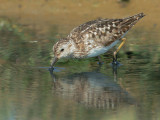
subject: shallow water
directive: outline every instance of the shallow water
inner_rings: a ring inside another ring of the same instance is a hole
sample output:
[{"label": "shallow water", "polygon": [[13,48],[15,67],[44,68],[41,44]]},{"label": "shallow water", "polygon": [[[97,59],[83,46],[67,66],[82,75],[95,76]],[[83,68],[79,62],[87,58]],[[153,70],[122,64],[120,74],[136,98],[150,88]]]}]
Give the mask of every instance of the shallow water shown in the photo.
[{"label": "shallow water", "polygon": [[[15,59],[1,60],[0,75],[0,119],[4,120],[11,119],[27,120],[44,119],[68,120],[73,119],[87,120],[90,119],[95,120],[99,119],[104,120],[108,119],[111,120],[123,120],[129,117],[133,120],[140,120],[142,119],[149,120],[153,119],[158,120],[160,116],[159,111],[160,106],[159,102],[160,96],[160,74],[159,76],[160,68],[160,63],[154,62],[151,59],[149,55],[144,58],[134,54],[131,59],[126,58],[120,59],[123,65],[122,65],[117,68],[113,68],[109,62],[105,63],[101,66],[98,65],[96,59],[66,62],[58,63],[55,72],[49,72],[45,62],[38,61],[41,56],[32,56],[27,56],[31,53],[26,53]],[[39,62],[39,63],[30,62],[29,58]],[[31,52],[35,52],[33,48]],[[38,67],[43,66],[45,67]]]},{"label": "shallow water", "polygon": [[[101,56],[105,64],[99,65],[97,64],[98,60],[97,58],[84,59],[80,60],[62,60],[57,63],[54,71],[50,72],[48,69],[53,56],[52,49],[53,44],[61,37],[66,36],[71,28],[84,20],[96,17],[92,13],[91,16],[84,16],[78,21],[74,21],[78,18],[74,15],[74,10],[79,9],[73,7],[76,1],[70,4],[71,10],[69,21],[73,21],[73,25],[72,22],[64,21],[65,16],[61,15],[63,19],[57,17],[62,11],[58,11],[54,13],[56,17],[53,21],[53,24],[47,23],[42,25],[44,14],[36,19],[41,18],[34,27],[33,21],[26,21],[33,19],[32,16],[26,15],[25,6],[25,1],[22,1],[20,9],[22,9],[21,18],[16,18],[17,16],[16,10],[13,11],[13,16],[10,16],[10,12],[4,10],[8,18],[0,17],[0,120],[71,120],[142,120],[160,120],[160,47],[159,30],[160,30],[159,25],[156,21],[157,19],[152,20],[152,25],[146,28],[147,19],[142,22],[130,31],[127,35],[127,42],[118,55],[118,60],[120,61],[121,65],[117,67],[110,64],[112,61],[112,52],[116,49],[114,48],[105,55]],[[132,4],[120,4],[119,9],[121,8],[120,16],[124,8],[126,10],[136,3],[132,2]],[[95,1],[91,7],[101,11],[102,9],[100,2]],[[49,29],[48,32],[39,31],[39,28]],[[117,7],[117,3],[113,3],[110,1],[107,6],[113,5]],[[48,16],[54,19],[54,16],[46,14],[47,20],[51,21]],[[12,17],[18,19],[18,23],[11,19]],[[86,9],[85,7],[86,14],[93,12]],[[14,4],[8,1],[8,4],[3,1],[6,5]],[[31,10],[37,13],[32,9],[36,8],[37,2]],[[149,5],[148,1],[143,4]],[[56,2],[57,6],[62,4]],[[146,11],[147,13],[152,13],[152,11]],[[110,12],[114,12],[117,10],[106,13],[110,15]],[[49,9],[45,9],[47,14]],[[80,4],[84,5],[85,1]],[[79,12],[79,16],[83,13]],[[67,13],[67,8],[64,7]],[[151,16],[156,16],[155,13]],[[102,1],[106,4],[108,2]],[[155,5],[149,4],[153,7]],[[64,4],[67,1],[63,1]]]},{"label": "shallow water", "polygon": [[128,119],[129,116],[132,120],[139,119],[159,119],[159,107],[160,91],[159,70],[156,66],[152,65],[152,69],[149,67],[144,69],[144,65],[128,63],[124,65],[119,67],[116,72],[110,65],[96,66],[89,66],[89,70],[72,73],[71,74],[69,70],[63,69],[59,72],[55,72],[51,73],[46,69],[27,67],[26,66],[9,64],[1,65],[0,90],[0,115],[1,119],[21,119],[25,120],[30,119],[71,119],[115,119]]}]

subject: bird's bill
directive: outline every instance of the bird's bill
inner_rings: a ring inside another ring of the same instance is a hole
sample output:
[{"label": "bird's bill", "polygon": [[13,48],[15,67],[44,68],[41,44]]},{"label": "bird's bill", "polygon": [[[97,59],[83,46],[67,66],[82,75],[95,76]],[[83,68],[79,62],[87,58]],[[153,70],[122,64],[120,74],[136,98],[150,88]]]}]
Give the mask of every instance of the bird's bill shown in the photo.
[{"label": "bird's bill", "polygon": [[58,58],[56,57],[54,57],[52,62],[51,65],[51,69],[53,67],[58,60]]}]

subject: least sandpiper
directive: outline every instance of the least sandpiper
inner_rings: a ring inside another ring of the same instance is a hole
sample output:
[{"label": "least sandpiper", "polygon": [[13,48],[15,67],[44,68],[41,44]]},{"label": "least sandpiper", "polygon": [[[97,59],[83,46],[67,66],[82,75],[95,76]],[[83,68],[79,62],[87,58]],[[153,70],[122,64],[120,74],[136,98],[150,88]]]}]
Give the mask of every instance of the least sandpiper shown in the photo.
[{"label": "least sandpiper", "polygon": [[126,39],[124,38],[123,38],[128,31],[143,17],[146,16],[142,13],[140,13],[126,18],[118,19],[98,19],[91,21],[85,23],[73,29],[67,37],[60,40],[53,46],[54,58],[52,63],[51,64],[51,68],[53,68],[53,67],[58,60],[62,58],[79,58],[77,59],[93,57],[97,56],[106,52],[111,48],[121,41],[121,43],[117,50],[114,53],[114,57],[116,60],[116,55],[117,53],[123,45]]}]

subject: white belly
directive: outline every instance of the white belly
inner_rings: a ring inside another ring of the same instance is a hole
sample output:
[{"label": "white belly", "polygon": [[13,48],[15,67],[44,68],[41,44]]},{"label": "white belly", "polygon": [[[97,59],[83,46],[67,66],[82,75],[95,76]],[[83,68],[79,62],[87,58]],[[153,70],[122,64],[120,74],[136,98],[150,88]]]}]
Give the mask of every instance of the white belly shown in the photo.
[{"label": "white belly", "polygon": [[97,46],[97,47],[90,50],[87,56],[88,57],[93,57],[97,56],[106,52],[114,46],[120,41],[118,40],[117,40],[110,45],[106,47]]}]

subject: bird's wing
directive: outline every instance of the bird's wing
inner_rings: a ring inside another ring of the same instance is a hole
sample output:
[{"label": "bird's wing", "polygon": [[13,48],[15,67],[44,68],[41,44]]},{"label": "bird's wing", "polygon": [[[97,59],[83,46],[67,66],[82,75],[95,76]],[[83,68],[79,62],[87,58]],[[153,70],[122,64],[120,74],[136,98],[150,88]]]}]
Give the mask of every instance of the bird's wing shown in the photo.
[{"label": "bird's wing", "polygon": [[71,38],[76,37],[77,37],[83,33],[88,30],[90,30],[91,27],[96,27],[96,25],[103,23],[101,22],[109,21],[109,19],[99,19],[101,18],[94,20],[86,22],[86,23],[80,25],[72,30],[68,36],[69,37],[73,37]]},{"label": "bird's wing", "polygon": [[120,39],[124,36],[127,31],[131,29],[131,27],[135,25],[137,21],[143,17],[144,15],[145,14],[142,13],[129,17],[121,19],[99,19],[91,21],[88,22],[81,25],[77,27],[71,31],[68,37],[72,38],[73,39],[78,43],[84,39],[84,40],[91,39],[95,41],[100,44],[104,45],[105,46],[109,45],[116,40]]}]

